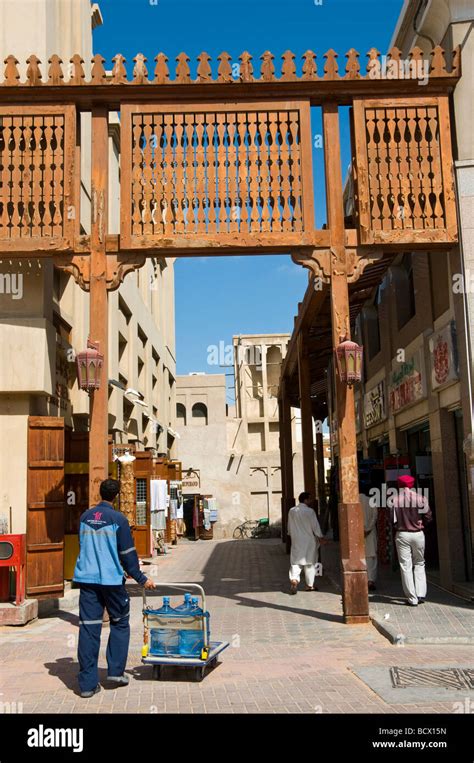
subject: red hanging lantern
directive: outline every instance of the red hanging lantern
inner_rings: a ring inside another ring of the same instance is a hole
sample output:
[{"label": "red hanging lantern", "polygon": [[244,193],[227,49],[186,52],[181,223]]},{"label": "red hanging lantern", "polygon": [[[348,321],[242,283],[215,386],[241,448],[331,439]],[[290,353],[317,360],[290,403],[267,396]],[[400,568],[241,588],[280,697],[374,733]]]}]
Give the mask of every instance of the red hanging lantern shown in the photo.
[{"label": "red hanging lantern", "polygon": [[345,338],[337,347],[335,351],[339,376],[341,381],[350,387],[356,382],[361,381],[362,375],[362,367],[363,347],[352,341]]},{"label": "red hanging lantern", "polygon": [[104,357],[99,351],[99,342],[94,342],[89,339],[87,343],[87,350],[78,353],[76,357],[77,372],[79,387],[84,390],[90,392],[100,387],[101,375]]}]

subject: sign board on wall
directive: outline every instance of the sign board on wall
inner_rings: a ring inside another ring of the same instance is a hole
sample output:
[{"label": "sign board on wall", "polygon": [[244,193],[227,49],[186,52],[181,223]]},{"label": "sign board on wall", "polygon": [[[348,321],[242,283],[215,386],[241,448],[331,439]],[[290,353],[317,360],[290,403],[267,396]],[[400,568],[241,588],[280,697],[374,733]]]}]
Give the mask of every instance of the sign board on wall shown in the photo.
[{"label": "sign board on wall", "polygon": [[385,381],[383,380],[364,394],[364,419],[365,427],[368,428],[383,421],[387,417],[386,408],[386,402]]},{"label": "sign board on wall", "polygon": [[201,483],[200,482],[200,470],[196,470],[190,471],[183,470],[182,479],[182,492],[199,492]]},{"label": "sign board on wall", "polygon": [[426,397],[426,389],[423,359],[421,350],[418,350],[413,356],[401,363],[394,363],[390,379],[390,386],[389,393],[391,410],[394,414],[406,407],[418,402]]},{"label": "sign board on wall", "polygon": [[431,372],[431,384],[433,391],[448,385],[459,378],[455,322],[453,320],[441,329],[435,332],[429,341]]}]

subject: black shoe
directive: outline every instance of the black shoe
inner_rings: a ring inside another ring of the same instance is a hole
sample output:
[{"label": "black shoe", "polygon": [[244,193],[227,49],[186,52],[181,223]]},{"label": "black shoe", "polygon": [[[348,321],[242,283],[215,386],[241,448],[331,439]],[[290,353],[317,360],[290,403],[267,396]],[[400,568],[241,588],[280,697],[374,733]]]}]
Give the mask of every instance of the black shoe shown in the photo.
[{"label": "black shoe", "polygon": [[374,591],[376,590],[376,586],[374,582],[370,581],[369,580],[368,586],[368,590],[370,591]]},{"label": "black shoe", "polygon": [[419,604],[423,604],[425,603],[425,599],[423,598],[419,598],[418,601]]},{"label": "black shoe", "polygon": [[99,684],[93,690],[81,692],[80,693],[81,698],[90,698],[99,692],[101,688]]}]

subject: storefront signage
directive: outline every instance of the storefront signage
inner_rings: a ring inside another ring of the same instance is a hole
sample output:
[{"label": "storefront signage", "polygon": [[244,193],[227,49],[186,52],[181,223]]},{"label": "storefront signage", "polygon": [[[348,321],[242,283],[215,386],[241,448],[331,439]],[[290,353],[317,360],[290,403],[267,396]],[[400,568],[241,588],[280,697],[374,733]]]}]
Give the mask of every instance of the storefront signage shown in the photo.
[{"label": "storefront signage", "polygon": [[457,348],[455,328],[455,324],[452,320],[448,325],[435,332],[429,341],[431,372],[431,384],[433,390],[446,386],[459,378],[459,374],[457,358]]},{"label": "storefront signage", "polygon": [[390,397],[390,407],[392,412],[396,413],[400,410],[421,400],[426,396],[422,357],[420,349],[412,357],[401,363],[396,363],[396,368],[392,371],[390,389],[389,393]]},{"label": "storefront signage", "polygon": [[386,404],[385,381],[383,380],[364,394],[364,415],[365,427],[368,428],[383,421],[386,417]]},{"label": "storefront signage", "polygon": [[200,470],[194,470],[188,472],[184,471],[182,478],[182,492],[195,492],[199,491],[200,487]]}]

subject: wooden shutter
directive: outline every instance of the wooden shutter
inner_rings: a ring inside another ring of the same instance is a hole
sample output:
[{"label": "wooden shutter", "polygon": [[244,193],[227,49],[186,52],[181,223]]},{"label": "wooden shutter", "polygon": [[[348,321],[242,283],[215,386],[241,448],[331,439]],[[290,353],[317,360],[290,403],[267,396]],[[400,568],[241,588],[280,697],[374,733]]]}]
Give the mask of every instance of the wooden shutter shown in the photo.
[{"label": "wooden shutter", "polygon": [[60,417],[40,417],[30,416],[28,422],[28,469],[27,492],[27,595],[36,598],[47,598],[62,596],[64,592],[64,508],[65,504],[64,487],[64,419]]}]

